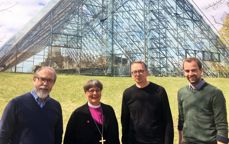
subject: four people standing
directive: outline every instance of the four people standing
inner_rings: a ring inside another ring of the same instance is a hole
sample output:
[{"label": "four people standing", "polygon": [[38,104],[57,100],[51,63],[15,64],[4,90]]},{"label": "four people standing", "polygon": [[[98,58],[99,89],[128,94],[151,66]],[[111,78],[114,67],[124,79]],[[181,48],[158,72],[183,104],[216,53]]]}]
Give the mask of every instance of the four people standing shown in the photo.
[{"label": "four people standing", "polygon": [[179,119],[178,123],[179,137],[179,144],[228,144],[228,128],[226,106],[226,102],[222,91],[208,83],[201,77],[203,72],[202,65],[200,61],[196,58],[188,58],[184,60],[183,65],[184,74],[188,81],[189,81],[189,85],[185,86],[178,91],[178,97]]},{"label": "four people standing", "polygon": [[174,131],[173,130],[173,122],[171,113],[168,99],[167,94],[164,88],[154,83],[147,81],[148,71],[147,67],[145,63],[141,61],[136,61],[131,64],[131,75],[135,82],[135,84],[125,90],[123,94],[122,107],[121,113],[122,135],[122,144],[173,144]]},{"label": "four people standing", "polygon": [[[0,144],[61,144],[62,140],[63,127],[62,112],[60,104],[49,95],[56,80],[56,73],[54,69],[50,67],[39,67],[35,72],[33,79],[34,83],[34,90],[13,99],[9,102],[4,111],[0,123]],[[179,117],[178,122],[179,140],[179,144],[228,144],[228,127],[226,107],[226,101],[222,91],[203,80],[202,76],[203,70],[201,62],[196,58],[186,58],[183,63],[184,74],[189,82],[189,85],[182,88],[178,91],[178,101]],[[173,122],[167,94],[164,88],[147,80],[148,73],[147,65],[141,61],[136,61],[131,64],[131,74],[135,84],[125,90],[123,94],[121,114],[122,134],[122,144],[173,144],[174,133],[173,128]],[[113,108],[109,105],[100,102],[103,86],[101,82],[97,80],[89,80],[84,86],[85,97],[87,98],[87,103],[76,109],[72,114],[67,125],[64,140],[64,144],[120,144],[119,140],[118,123]]]},{"label": "four people standing", "polygon": [[33,79],[34,88],[32,91],[15,98],[10,101],[6,107],[3,113],[2,117],[0,121],[0,144],[61,144],[62,140],[63,125],[61,105],[57,101],[50,97],[49,93],[50,93],[55,83],[56,79],[56,73],[54,69],[50,67],[39,67],[35,72]]}]

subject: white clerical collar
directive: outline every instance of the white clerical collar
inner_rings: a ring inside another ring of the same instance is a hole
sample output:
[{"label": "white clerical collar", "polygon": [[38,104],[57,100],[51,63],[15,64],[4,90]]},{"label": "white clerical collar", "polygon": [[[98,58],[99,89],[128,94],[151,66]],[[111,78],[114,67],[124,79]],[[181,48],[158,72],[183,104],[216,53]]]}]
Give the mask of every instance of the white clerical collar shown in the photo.
[{"label": "white clerical collar", "polygon": [[89,101],[88,103],[88,106],[93,108],[97,108],[101,107],[101,104],[94,106],[96,105],[92,105]]}]

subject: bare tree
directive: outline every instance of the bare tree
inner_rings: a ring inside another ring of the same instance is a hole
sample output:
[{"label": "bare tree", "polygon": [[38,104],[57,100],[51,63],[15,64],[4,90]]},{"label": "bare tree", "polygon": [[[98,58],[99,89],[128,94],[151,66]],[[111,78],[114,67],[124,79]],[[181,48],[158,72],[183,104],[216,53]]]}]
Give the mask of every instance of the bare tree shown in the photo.
[{"label": "bare tree", "polygon": [[226,1],[228,5],[229,1],[227,0],[217,0],[207,6],[206,9],[217,8],[224,4]]},{"label": "bare tree", "polygon": [[0,12],[3,12],[8,10],[15,6],[17,3],[11,0],[6,0],[8,1],[4,1],[0,3]]},{"label": "bare tree", "polygon": [[[0,4],[0,13],[5,12],[9,10],[15,6],[16,6],[17,3],[12,0],[4,0],[6,1],[1,1]],[[2,43],[4,35],[0,35],[0,45]],[[2,27],[0,24],[0,29],[1,31],[1,27]]]}]

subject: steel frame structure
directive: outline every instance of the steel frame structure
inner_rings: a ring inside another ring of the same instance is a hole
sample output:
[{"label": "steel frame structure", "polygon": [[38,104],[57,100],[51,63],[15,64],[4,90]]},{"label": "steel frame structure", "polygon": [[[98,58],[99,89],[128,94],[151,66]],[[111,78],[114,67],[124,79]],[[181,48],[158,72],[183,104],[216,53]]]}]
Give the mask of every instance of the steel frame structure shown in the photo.
[{"label": "steel frame structure", "polygon": [[[198,57],[202,61],[205,71],[205,76],[220,76],[229,77],[229,51],[209,25],[205,22],[203,18],[188,0],[92,0],[52,0],[52,6],[49,5],[48,10],[29,28],[16,35],[3,45],[0,49],[0,71],[10,70],[19,71],[19,65],[29,59],[34,66],[39,61],[42,65],[50,65],[61,71],[74,71],[75,73],[96,74],[117,76],[124,75],[129,75],[129,67],[131,62],[135,60],[143,60],[148,64],[150,72],[152,75],[166,76],[170,75],[175,76],[182,74],[182,60],[186,57]],[[38,61],[37,57],[40,57]]]}]

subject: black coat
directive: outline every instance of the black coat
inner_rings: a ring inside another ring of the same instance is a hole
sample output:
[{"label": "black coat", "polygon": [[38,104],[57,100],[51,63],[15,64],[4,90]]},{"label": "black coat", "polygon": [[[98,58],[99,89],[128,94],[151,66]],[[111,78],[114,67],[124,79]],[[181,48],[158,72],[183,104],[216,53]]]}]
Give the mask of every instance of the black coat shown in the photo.
[{"label": "black coat", "polygon": [[[76,109],[72,114],[68,122],[65,134],[64,140],[64,144],[101,144],[100,139],[101,141],[101,135],[97,128],[89,110],[88,104],[84,104],[84,105]],[[105,140],[105,144],[119,144],[118,124],[117,121],[113,108],[110,106],[102,103],[101,105],[104,117],[104,125],[103,136]],[[96,124],[100,126],[99,127],[100,129],[102,125]]]}]

